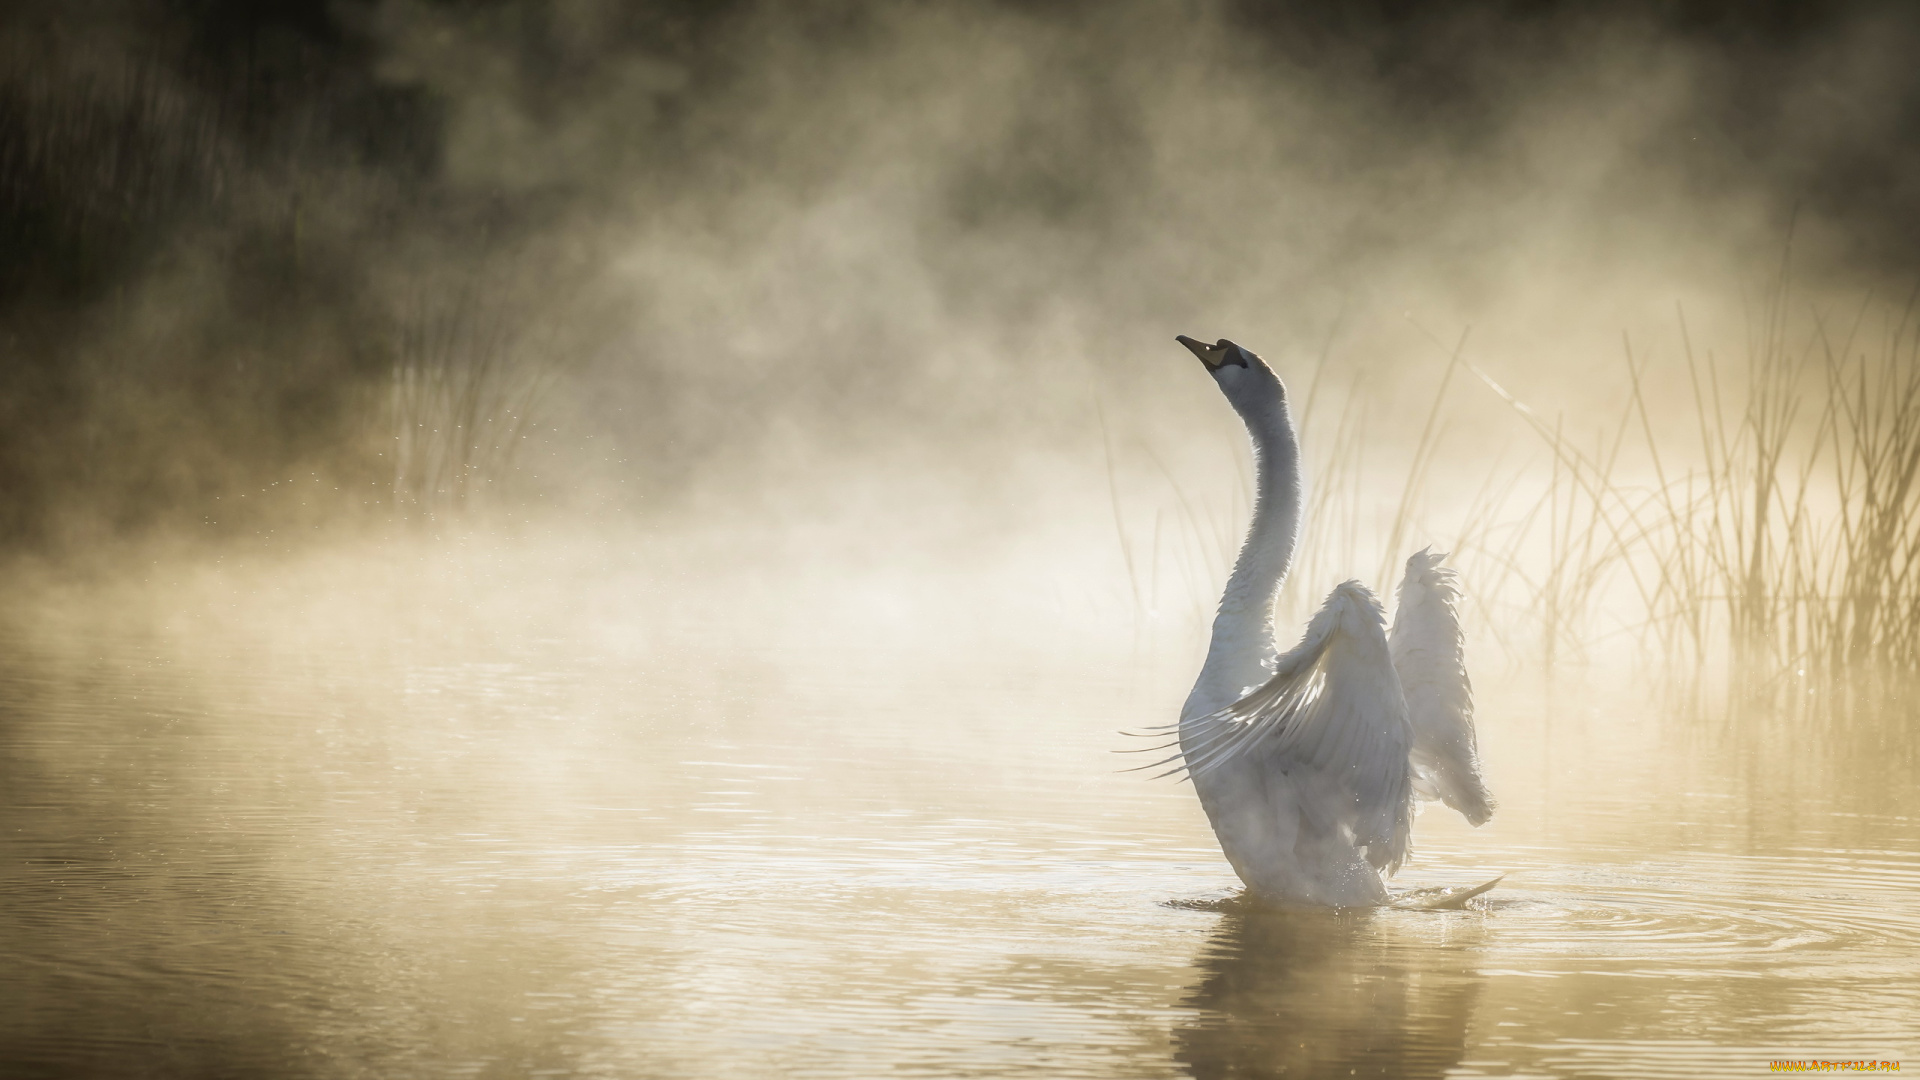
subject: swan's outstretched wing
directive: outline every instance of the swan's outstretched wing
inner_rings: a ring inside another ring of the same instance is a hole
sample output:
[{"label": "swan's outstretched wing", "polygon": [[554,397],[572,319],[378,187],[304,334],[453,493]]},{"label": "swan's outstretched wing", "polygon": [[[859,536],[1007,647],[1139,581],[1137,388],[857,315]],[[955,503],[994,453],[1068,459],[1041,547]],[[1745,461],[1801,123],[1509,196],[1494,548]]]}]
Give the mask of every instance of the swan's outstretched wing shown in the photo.
[{"label": "swan's outstretched wing", "polygon": [[1414,792],[1423,798],[1440,800],[1478,827],[1490,818],[1495,805],[1482,780],[1474,728],[1471,686],[1463,662],[1463,639],[1457,613],[1458,592],[1455,571],[1441,565],[1445,554],[1432,554],[1430,547],[1409,557],[1390,638],[1391,655],[1404,695],[1413,735],[1412,758]]},{"label": "swan's outstretched wing", "polygon": [[1278,658],[1272,678],[1228,708],[1181,725],[1181,745],[1186,769],[1195,776],[1239,762],[1257,762],[1260,768],[1282,772],[1307,798],[1302,807],[1320,829],[1345,828],[1375,867],[1396,870],[1410,852],[1410,735],[1402,694],[1391,663],[1380,603],[1366,587],[1351,581],[1336,587],[1311,621],[1300,645]]}]

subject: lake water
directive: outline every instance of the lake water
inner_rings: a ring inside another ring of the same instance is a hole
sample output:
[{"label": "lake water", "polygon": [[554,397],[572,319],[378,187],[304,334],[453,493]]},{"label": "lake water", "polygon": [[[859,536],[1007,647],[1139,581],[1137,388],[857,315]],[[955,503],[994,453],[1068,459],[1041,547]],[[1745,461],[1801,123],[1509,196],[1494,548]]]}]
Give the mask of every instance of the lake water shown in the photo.
[{"label": "lake water", "polygon": [[[1920,816],[1900,720],[1884,724],[1883,752],[1835,751],[1800,727],[1758,717],[1725,727],[1664,721],[1618,682],[1594,678],[1547,694],[1530,680],[1482,675],[1482,738],[1501,811],[1483,830],[1430,808],[1396,888],[1511,877],[1471,911],[1258,912],[1231,903],[1237,886],[1186,787],[1119,774],[1117,729],[1166,722],[1185,692],[1187,653],[1120,635],[1112,648],[1039,626],[949,636],[906,613],[856,605],[756,635],[749,621],[704,616],[670,584],[593,587],[576,574],[529,579],[469,568],[451,577],[401,565],[371,579],[340,567],[289,583],[268,569],[36,591],[0,622],[0,1073],[10,1077],[769,1077],[1758,1076],[1778,1059],[1920,1059]],[[541,595],[540,614],[507,617],[501,596]]]}]

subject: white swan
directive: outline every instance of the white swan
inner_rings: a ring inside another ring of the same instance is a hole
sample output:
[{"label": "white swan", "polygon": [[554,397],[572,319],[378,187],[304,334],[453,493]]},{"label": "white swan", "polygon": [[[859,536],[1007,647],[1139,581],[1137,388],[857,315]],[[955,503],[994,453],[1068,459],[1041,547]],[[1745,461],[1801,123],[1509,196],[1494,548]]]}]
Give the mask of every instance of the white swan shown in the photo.
[{"label": "white swan", "polygon": [[[1222,594],[1205,663],[1177,724],[1180,767],[1189,775],[1229,862],[1256,898],[1271,902],[1370,907],[1390,901],[1379,872],[1393,873],[1409,855],[1412,797],[1438,798],[1479,826],[1494,808],[1480,775],[1452,572],[1427,550],[1409,558],[1391,635],[1376,597],[1356,580],[1336,586],[1296,647],[1280,654],[1274,637],[1273,606],[1294,554],[1302,512],[1299,450],[1282,382],[1259,356],[1226,339],[1208,345],[1182,335],[1178,340],[1200,358],[1250,432],[1255,456],[1256,496],[1248,537]],[[1447,906],[1492,886],[1488,885],[1420,906]]]}]

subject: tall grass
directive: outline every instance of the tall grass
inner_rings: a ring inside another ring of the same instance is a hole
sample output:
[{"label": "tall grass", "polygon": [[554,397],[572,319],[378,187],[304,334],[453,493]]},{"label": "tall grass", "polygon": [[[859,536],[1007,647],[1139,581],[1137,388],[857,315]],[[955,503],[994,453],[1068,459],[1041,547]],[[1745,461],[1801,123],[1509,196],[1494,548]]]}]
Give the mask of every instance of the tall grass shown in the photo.
[{"label": "tall grass", "polygon": [[508,277],[476,271],[463,276],[443,275],[403,290],[395,323],[396,340],[388,402],[392,499],[397,510],[432,519],[465,510],[480,494],[507,482],[544,397],[555,383],[573,346],[562,320],[553,313],[530,312]]},{"label": "tall grass", "polygon": [[1749,351],[1742,389],[1724,392],[1712,355],[1702,364],[1686,349],[1695,391],[1703,467],[1662,489],[1667,516],[1685,527],[1668,528],[1653,545],[1665,586],[1649,613],[1666,640],[1701,664],[1724,658],[1733,679],[1749,692],[1823,694],[1920,674],[1920,376],[1911,303],[1890,318],[1871,347],[1860,340],[1866,307],[1841,334],[1819,317],[1796,347],[1787,338],[1785,285],[1770,302]]},{"label": "tall grass", "polygon": [[[1590,604],[1608,591],[1643,651],[1694,695],[1821,707],[1899,691],[1920,675],[1920,362],[1911,303],[1890,315],[1870,346],[1862,337],[1871,306],[1864,305],[1842,331],[1815,312],[1794,332],[1784,274],[1754,317],[1744,362],[1725,368],[1713,353],[1695,353],[1683,312],[1676,312],[1692,406],[1692,425],[1669,429],[1651,416],[1643,378],[1651,362],[1624,348],[1628,404],[1613,433],[1589,451],[1576,446],[1482,373],[1483,383],[1504,397],[1549,449],[1554,473],[1548,488],[1550,535],[1542,577],[1522,577],[1547,620],[1545,660],[1553,662],[1558,642],[1594,639]],[[1626,482],[1616,469],[1624,448],[1639,452],[1653,475],[1652,485]]]}]

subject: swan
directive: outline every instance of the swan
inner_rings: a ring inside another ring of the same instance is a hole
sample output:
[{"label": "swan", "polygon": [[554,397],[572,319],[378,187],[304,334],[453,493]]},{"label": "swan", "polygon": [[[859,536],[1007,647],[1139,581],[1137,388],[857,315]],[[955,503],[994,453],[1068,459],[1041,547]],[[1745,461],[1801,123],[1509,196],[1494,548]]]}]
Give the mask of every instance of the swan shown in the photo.
[{"label": "swan", "polygon": [[[1229,863],[1258,902],[1344,907],[1380,906],[1392,902],[1383,883],[1411,854],[1410,829],[1414,797],[1441,801],[1478,827],[1495,809],[1481,775],[1458,617],[1456,576],[1430,548],[1408,558],[1391,632],[1379,599],[1358,580],[1335,585],[1295,648],[1281,653],[1275,637],[1273,606],[1297,548],[1302,506],[1300,452],[1283,383],[1262,358],[1228,339],[1209,345],[1181,334],[1177,340],[1198,357],[1250,432],[1255,464],[1255,502],[1247,538],[1223,590],[1204,663],[1177,723],[1157,730],[1177,733],[1174,771],[1188,774]],[[1414,907],[1458,906],[1496,881],[1467,890],[1426,890]]]}]

